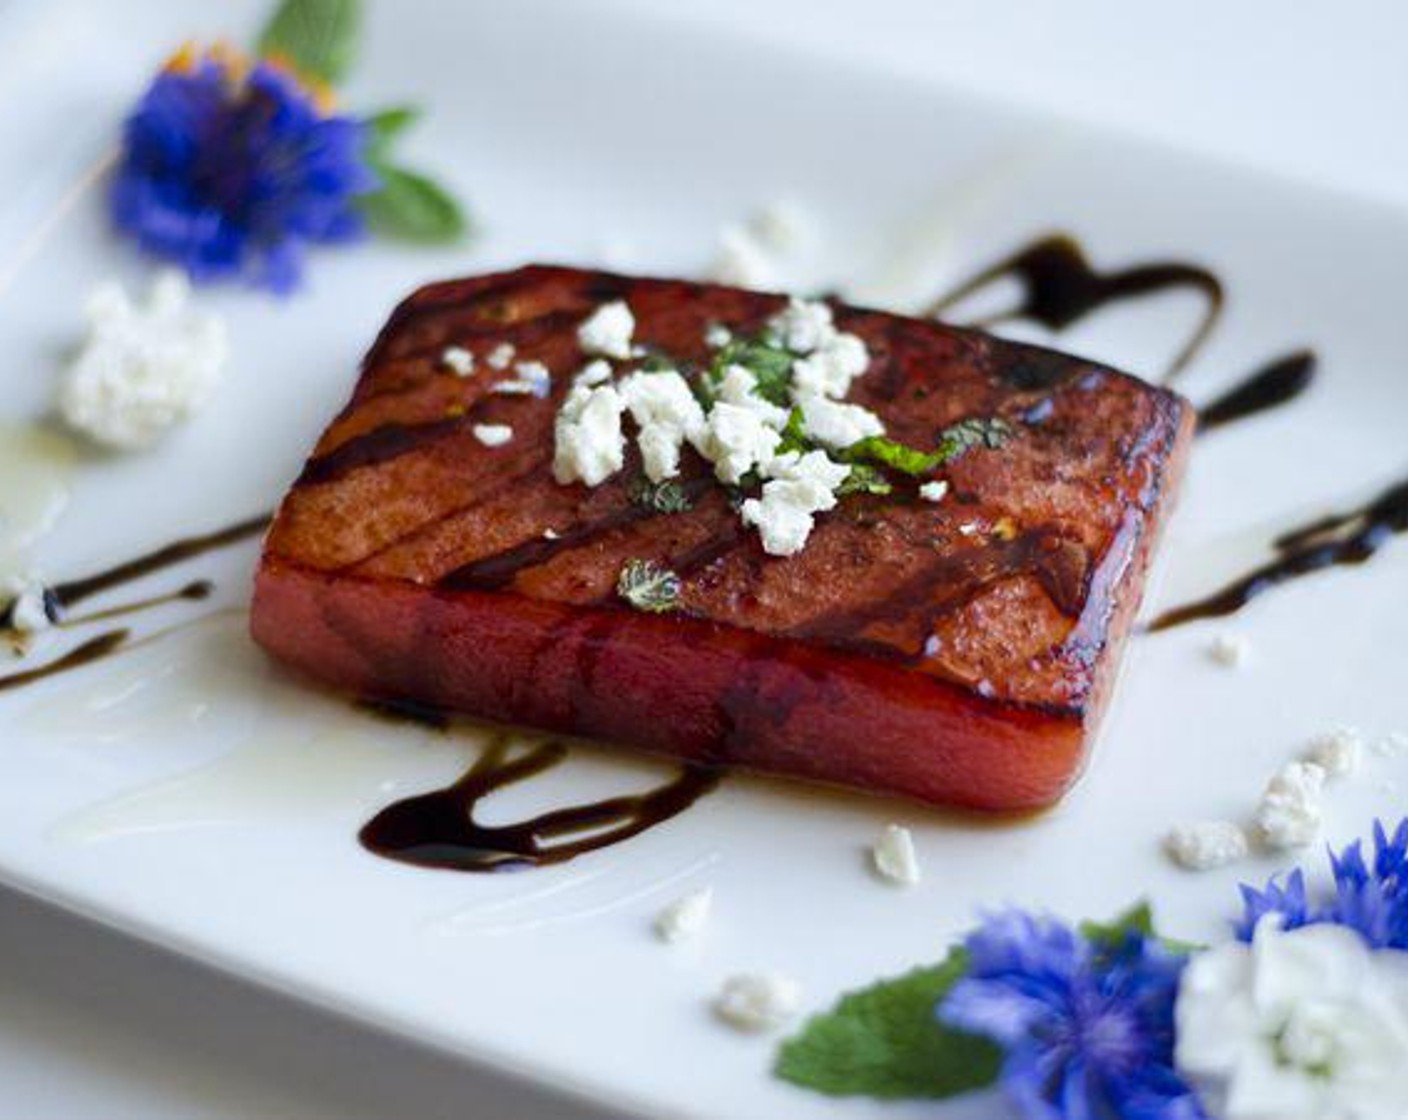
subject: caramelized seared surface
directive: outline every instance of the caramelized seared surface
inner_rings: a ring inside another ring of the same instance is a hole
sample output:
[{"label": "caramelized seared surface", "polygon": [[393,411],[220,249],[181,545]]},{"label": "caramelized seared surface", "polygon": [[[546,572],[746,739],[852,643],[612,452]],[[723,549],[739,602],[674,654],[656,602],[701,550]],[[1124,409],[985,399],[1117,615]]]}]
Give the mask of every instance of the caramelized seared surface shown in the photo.
[{"label": "caramelized seared surface", "polygon": [[[560,268],[530,267],[516,272],[434,285],[417,292],[396,311],[368,356],[351,402],[327,430],[278,514],[266,556],[317,573],[432,588],[441,596],[474,590],[600,612],[630,612],[613,594],[620,566],[631,557],[651,558],[681,573],[685,608],[692,618],[824,649],[875,658],[961,686],[984,699],[1082,715],[1097,699],[1112,650],[1139,594],[1148,536],[1187,432],[1191,410],[1169,392],[1082,360],[941,325],[837,306],[837,326],[864,338],[873,359],[848,398],[880,414],[892,439],[929,448],[942,428],[967,417],[1002,417],[1017,431],[1005,447],[970,451],[942,472],[952,489],[940,504],[916,500],[907,486],[890,496],[851,495],[819,520],[805,551],[786,560],[767,556],[697,457],[686,451],[684,480],[699,496],[692,511],[660,516],[631,503],[628,491],[636,463],[597,488],[556,485],[551,474],[553,418],[574,372],[584,364],[575,328],[600,302],[623,297],[636,315],[636,342],[690,365],[706,366],[705,328],[719,322],[741,335],[755,331],[784,304],[784,298],[680,281],[637,279]],[[514,374],[488,369],[486,355],[502,341],[553,371],[553,392],[547,400],[491,393],[493,383]],[[474,351],[477,371],[466,379],[448,372],[439,357],[450,344]],[[488,449],[470,431],[479,423],[511,424],[516,434],[507,446]]]}]

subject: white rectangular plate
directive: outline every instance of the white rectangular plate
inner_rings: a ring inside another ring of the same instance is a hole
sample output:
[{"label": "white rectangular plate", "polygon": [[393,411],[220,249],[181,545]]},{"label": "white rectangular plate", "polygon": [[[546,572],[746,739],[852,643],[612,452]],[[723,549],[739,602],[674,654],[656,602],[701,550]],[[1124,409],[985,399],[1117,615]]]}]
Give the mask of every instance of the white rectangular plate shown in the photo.
[{"label": "white rectangular plate", "polygon": [[[1016,902],[1074,917],[1107,915],[1147,895],[1173,935],[1212,939],[1235,912],[1237,878],[1262,878],[1285,860],[1196,877],[1171,869],[1158,851],[1162,830],[1182,817],[1246,816],[1268,774],[1314,732],[1348,721],[1376,736],[1408,723],[1401,682],[1408,648],[1408,545],[1393,541],[1371,564],[1296,583],[1229,622],[1136,639],[1092,768],[1062,806],[1032,819],[992,825],[903,805],[737,777],[683,816],[631,842],[553,869],[492,877],[417,870],[372,858],[355,843],[356,828],[390,799],[449,780],[473,754],[473,741],[387,725],[287,679],[250,645],[236,611],[80,672],[0,696],[0,874],[7,882],[248,977],[627,1111],[694,1115],[982,1115],[981,1105],[889,1108],[811,1096],[770,1079],[771,1043],[729,1034],[708,1013],[708,998],[730,972],[774,968],[795,974],[818,1010],[843,989],[938,957],[981,908]],[[345,98],[355,108],[413,99],[432,110],[410,153],[464,189],[482,228],[471,247],[447,253],[374,245],[316,255],[307,290],[285,304],[250,291],[214,290],[200,297],[230,319],[233,370],[211,410],[153,454],[83,461],[66,515],[41,547],[44,570],[62,577],[272,506],[352,380],[357,359],[393,303],[419,281],[538,260],[602,263],[640,272],[698,274],[714,254],[719,227],[784,194],[815,214],[818,237],[791,260],[785,282],[907,308],[1043,230],[1073,230],[1102,264],[1179,256],[1210,265],[1229,286],[1227,316],[1180,386],[1204,401],[1266,359],[1303,344],[1320,351],[1324,376],[1295,405],[1200,440],[1150,607],[1210,589],[1263,554],[1274,531],[1359,502],[1404,472],[1408,321],[1401,308],[1408,225],[1398,214],[885,77],[710,36],[682,40],[667,25],[569,4],[433,4],[375,4],[365,63]],[[262,4],[229,5],[222,17],[156,1],[139,7],[71,3],[9,7],[0,44],[0,293],[6,417],[42,414],[86,292],[100,278],[148,273],[105,229],[96,177],[120,118],[157,62],[189,33],[249,35]],[[1160,371],[1200,309],[1174,296],[1106,310],[1059,338],[1058,345],[1143,374]],[[666,768],[606,749],[582,749],[561,773],[490,806],[498,820],[562,794],[597,796],[657,780]],[[1327,835],[1338,843],[1401,811],[1406,761],[1375,757],[1331,794]],[[698,942],[667,949],[650,934],[653,912],[688,887],[714,885],[716,919]],[[866,846],[891,819],[914,828],[926,878],[906,891],[868,874]],[[153,591],[205,574],[219,582],[218,608],[247,600],[252,545],[150,580]],[[1206,645],[1223,628],[1247,635],[1254,658],[1240,673],[1213,665]],[[143,632],[205,610],[189,603],[137,622]]]}]

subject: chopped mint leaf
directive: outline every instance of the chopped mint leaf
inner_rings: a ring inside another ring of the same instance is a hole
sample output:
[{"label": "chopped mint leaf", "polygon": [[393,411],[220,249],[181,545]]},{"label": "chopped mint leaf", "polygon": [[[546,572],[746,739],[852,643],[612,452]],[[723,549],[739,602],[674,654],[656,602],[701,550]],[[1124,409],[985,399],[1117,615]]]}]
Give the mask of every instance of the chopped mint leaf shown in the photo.
[{"label": "chopped mint leaf", "polygon": [[993,449],[1001,447],[1014,433],[1012,426],[1001,418],[969,418],[949,426],[939,433],[937,451],[944,456],[943,462],[950,462],[969,450],[981,446]]},{"label": "chopped mint leaf", "polygon": [[925,967],[844,996],[832,1011],[810,1019],[799,1034],[782,1044],[775,1067],[777,1077],[831,1096],[866,1096],[883,1099],[946,1098],[987,1087],[995,1083],[1002,1054],[990,1041],[950,1029],[935,1019],[935,1007],[967,969],[967,953],[959,947],[940,965]]},{"label": "chopped mint leaf", "polygon": [[839,497],[854,493],[865,493],[879,495],[886,495],[892,492],[893,486],[875,466],[865,463],[856,463],[851,465],[851,472],[838,488],[836,492]]},{"label": "chopped mint leaf", "polygon": [[789,413],[788,419],[781,433],[781,439],[775,451],[778,455],[793,452],[804,454],[816,447],[806,430],[805,418],[801,407],[793,407]]},{"label": "chopped mint leaf", "polygon": [[843,460],[854,463],[869,463],[885,467],[903,474],[918,476],[929,473],[948,460],[939,452],[925,452],[881,436],[871,436],[856,442],[843,450],[839,455]]},{"label": "chopped mint leaf", "polygon": [[368,155],[375,162],[385,156],[392,142],[419,120],[423,110],[410,104],[383,109],[364,118],[364,123],[368,130]]},{"label": "chopped mint leaf", "polygon": [[937,448],[930,453],[881,436],[867,437],[844,449],[839,455],[843,460],[855,463],[869,462],[911,476],[923,475],[951,462],[976,446],[1000,447],[1013,432],[1011,425],[1000,419],[971,418],[952,425],[940,432]]},{"label": "chopped mint leaf", "polygon": [[733,340],[715,353],[707,377],[712,387],[720,381],[729,366],[740,365],[750,370],[756,378],[758,396],[777,406],[785,406],[789,400],[790,379],[794,356],[791,352],[771,342],[759,340]]},{"label": "chopped mint leaf", "polygon": [[665,354],[657,352],[647,353],[638,366],[644,372],[653,373],[674,371],[678,368],[676,362]]},{"label": "chopped mint leaf", "polygon": [[304,77],[331,85],[337,84],[348,72],[356,53],[362,19],[360,0],[284,0],[265,26],[257,42],[258,54],[285,60]]},{"label": "chopped mint leaf", "polygon": [[623,565],[617,581],[617,594],[635,609],[650,613],[665,613],[678,609],[681,586],[679,577],[673,572],[649,560],[632,558]]},{"label": "chopped mint leaf", "polygon": [[629,496],[632,502],[663,514],[671,514],[687,511],[693,507],[694,502],[677,481],[668,479],[657,483],[652,482],[642,474],[633,480],[629,488]]},{"label": "chopped mint leaf", "polygon": [[378,161],[374,167],[382,182],[381,189],[358,200],[364,215],[372,226],[385,234],[407,240],[430,244],[456,241],[464,234],[467,224],[458,203],[443,189],[423,175]]}]

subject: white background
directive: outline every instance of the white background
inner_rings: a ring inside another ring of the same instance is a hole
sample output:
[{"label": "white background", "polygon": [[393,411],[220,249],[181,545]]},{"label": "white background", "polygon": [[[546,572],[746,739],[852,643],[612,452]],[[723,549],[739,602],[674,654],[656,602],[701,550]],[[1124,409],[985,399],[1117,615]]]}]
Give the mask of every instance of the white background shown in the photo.
[{"label": "white background", "polygon": [[[991,0],[710,0],[668,5],[685,44],[693,22],[723,24],[785,46],[861,58],[888,69],[1099,122],[1354,193],[1408,205],[1408,72],[1401,59],[1408,36],[1408,8],[1385,1],[1336,4],[1194,0],[1155,6],[1096,0],[1008,3]],[[259,992],[11,894],[0,892],[0,1120],[107,1120],[215,1117],[361,1120],[396,1116],[555,1119],[596,1115],[498,1082],[450,1061]],[[667,0],[618,0],[660,14]]]}]

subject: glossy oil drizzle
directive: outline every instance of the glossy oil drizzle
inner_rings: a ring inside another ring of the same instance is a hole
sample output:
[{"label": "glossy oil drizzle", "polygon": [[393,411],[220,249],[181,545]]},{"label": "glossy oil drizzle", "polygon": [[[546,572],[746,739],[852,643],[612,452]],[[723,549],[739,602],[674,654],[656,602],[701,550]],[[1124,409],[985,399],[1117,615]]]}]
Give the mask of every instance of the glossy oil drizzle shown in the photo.
[{"label": "glossy oil drizzle", "polygon": [[1408,532],[1408,478],[1390,488],[1361,508],[1323,518],[1280,537],[1273,544],[1278,557],[1201,600],[1168,611],[1151,622],[1149,630],[1161,631],[1189,622],[1233,614],[1259,596],[1282,584],[1335,566],[1365,564],[1393,535]]},{"label": "glossy oil drizzle", "polygon": [[1312,350],[1300,350],[1277,359],[1263,366],[1239,384],[1198,411],[1198,429],[1200,433],[1216,429],[1293,401],[1307,391],[1316,376],[1317,356]]},{"label": "glossy oil drizzle", "polygon": [[33,668],[0,677],[0,692],[16,689],[92,663],[110,655],[125,644],[131,632],[123,628],[103,633],[85,641],[68,652],[51,661]]},{"label": "glossy oil drizzle", "polygon": [[479,872],[517,870],[564,862],[582,854],[624,841],[679,814],[719,784],[719,771],[687,766],[675,779],[646,793],[616,797],[553,810],[517,823],[499,826],[480,825],[473,817],[480,802],[495,791],[546,772],[561,763],[567,756],[567,747],[554,741],[517,747],[505,736],[498,736],[461,778],[446,788],[397,802],[380,812],[360,831],[359,840],[369,851],[389,859],[424,867]]},{"label": "glossy oil drizzle", "polygon": [[1055,330],[1063,330],[1104,305],[1172,290],[1192,290],[1203,295],[1207,308],[1199,325],[1166,370],[1165,378],[1172,378],[1189,363],[1209,337],[1220,317],[1224,301],[1223,283],[1210,271],[1200,266],[1181,262],[1155,262],[1103,273],[1092,267],[1079,243],[1069,235],[1059,234],[1041,238],[981,271],[921,311],[923,317],[939,317],[973,293],[1004,278],[1013,278],[1022,286],[1022,301],[1014,308],[972,324],[984,328],[1023,318]]}]

